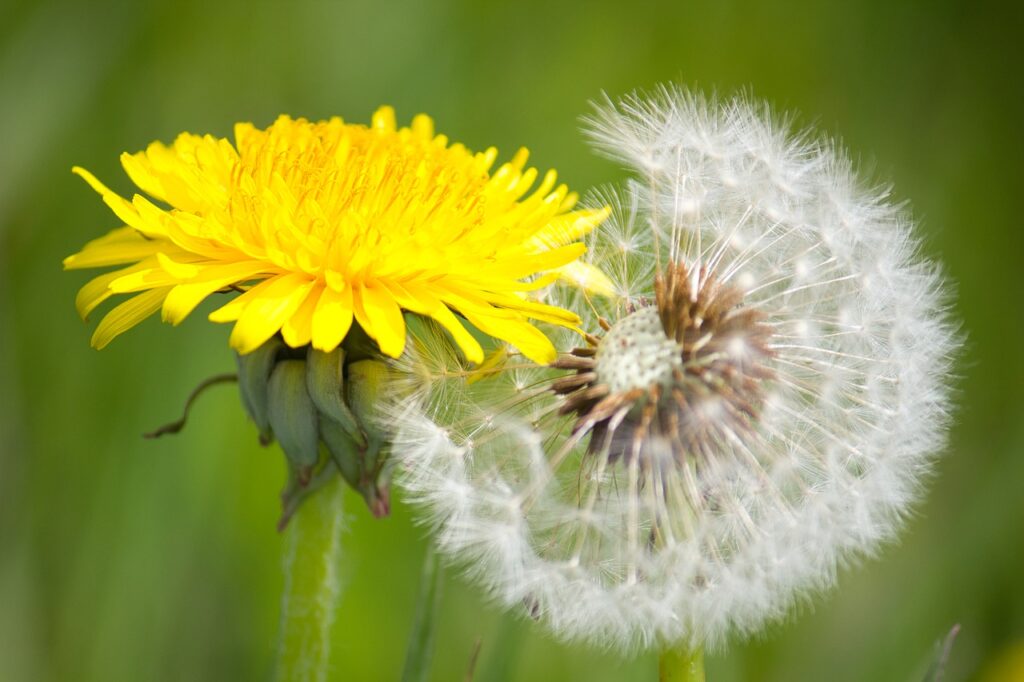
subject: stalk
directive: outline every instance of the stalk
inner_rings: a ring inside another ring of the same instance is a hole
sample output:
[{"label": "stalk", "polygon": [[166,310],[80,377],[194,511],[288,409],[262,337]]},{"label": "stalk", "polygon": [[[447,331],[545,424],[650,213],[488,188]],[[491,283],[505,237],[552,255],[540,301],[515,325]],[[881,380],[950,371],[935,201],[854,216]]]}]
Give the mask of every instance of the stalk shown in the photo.
[{"label": "stalk", "polygon": [[343,510],[344,484],[340,477],[335,476],[324,487],[308,497],[291,518],[286,533],[283,563],[284,581],[275,678],[277,682],[327,682],[331,669],[331,636],[341,589],[340,581],[341,537],[344,525]]},{"label": "stalk", "polygon": [[698,649],[692,651],[684,650],[667,649],[662,652],[659,658],[659,682],[705,682],[703,649]]}]

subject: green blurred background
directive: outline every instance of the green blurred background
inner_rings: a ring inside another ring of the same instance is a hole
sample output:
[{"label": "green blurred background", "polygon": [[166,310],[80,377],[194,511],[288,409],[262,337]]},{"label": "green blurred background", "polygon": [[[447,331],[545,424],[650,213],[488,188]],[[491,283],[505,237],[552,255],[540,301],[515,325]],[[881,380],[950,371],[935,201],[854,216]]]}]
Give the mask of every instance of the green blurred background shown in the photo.
[{"label": "green blurred background", "polygon": [[[440,130],[476,149],[496,143],[507,158],[519,144],[529,145],[540,168],[553,167],[577,190],[617,180],[623,172],[589,153],[577,129],[590,99],[672,80],[727,92],[743,87],[839,136],[867,171],[894,182],[897,198],[911,200],[929,255],[942,260],[958,291],[956,310],[970,338],[959,368],[960,407],[947,454],[901,543],[843,574],[840,586],[753,642],[738,642],[708,661],[709,680],[918,680],[935,642],[960,622],[946,680],[1002,679],[992,666],[1024,642],[1024,347],[1021,134],[1024,112],[1020,65],[1021,12],[993,3],[917,2],[799,3],[593,1],[559,5],[531,0],[514,3],[259,2],[89,3],[52,1],[0,3],[0,556],[0,680],[263,680],[271,675],[278,610],[281,538],[274,530],[283,466],[277,451],[261,449],[231,387],[210,392],[181,436],[145,442],[139,434],[178,416],[184,397],[203,377],[233,368],[225,327],[209,324],[200,312],[173,331],[153,318],[98,354],[73,309],[74,294],[90,273],[61,273],[60,259],[118,222],[69,167],[83,164],[121,193],[132,192],[117,155],[185,130],[227,135],[239,119],[267,125],[278,113],[366,121],[377,104],[392,103],[404,122],[421,110],[435,116]],[[389,520],[374,521],[352,494],[343,598],[335,632],[340,680],[397,680],[413,610],[426,540],[400,502]],[[657,664],[651,655],[625,661],[598,651],[553,643],[534,625],[501,614],[455,576],[445,583],[433,680],[461,680],[477,637],[482,643],[476,679],[482,682],[521,680],[653,680]]]}]

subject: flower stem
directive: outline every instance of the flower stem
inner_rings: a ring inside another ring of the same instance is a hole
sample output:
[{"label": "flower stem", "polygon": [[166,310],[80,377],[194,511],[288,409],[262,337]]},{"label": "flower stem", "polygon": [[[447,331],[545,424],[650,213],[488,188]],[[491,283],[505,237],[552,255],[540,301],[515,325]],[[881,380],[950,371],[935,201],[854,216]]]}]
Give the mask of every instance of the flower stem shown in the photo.
[{"label": "flower stem", "polygon": [[692,651],[685,650],[667,649],[662,652],[659,658],[659,682],[705,682],[703,650],[698,648]]},{"label": "flower stem", "polygon": [[426,682],[430,676],[430,665],[434,650],[438,606],[440,601],[442,571],[437,558],[432,549],[428,549],[424,561],[421,580],[420,594],[418,600],[401,680],[405,682]]},{"label": "flower stem", "polygon": [[332,629],[341,586],[339,576],[341,552],[341,537],[344,523],[343,500],[344,487],[340,476],[335,478],[307,499],[295,513],[286,531],[283,565],[284,579],[275,680],[281,682],[325,681],[329,679]]}]

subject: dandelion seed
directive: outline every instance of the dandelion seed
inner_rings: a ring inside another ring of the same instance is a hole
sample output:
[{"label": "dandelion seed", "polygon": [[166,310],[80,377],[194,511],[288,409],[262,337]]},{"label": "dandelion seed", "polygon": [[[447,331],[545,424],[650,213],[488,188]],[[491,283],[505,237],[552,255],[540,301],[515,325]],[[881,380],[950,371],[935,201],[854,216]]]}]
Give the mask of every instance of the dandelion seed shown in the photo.
[{"label": "dandelion seed", "polygon": [[[590,335],[582,345],[563,337],[565,352],[547,369],[518,367],[471,384],[457,373],[433,373],[419,385],[418,400],[394,408],[402,484],[438,530],[438,544],[504,604],[544,621],[557,636],[626,650],[657,646],[719,647],[731,635],[746,636],[785,614],[797,600],[832,584],[841,564],[870,553],[894,535],[921,489],[921,477],[943,443],[949,403],[947,381],[957,342],[937,266],[919,258],[910,220],[882,192],[863,188],[839,147],[805,133],[794,135],[762,106],[743,98],[719,102],[675,88],[598,107],[588,130],[596,145],[637,173],[624,189],[599,201],[617,206],[610,221],[590,238],[589,262],[611,276],[618,295],[605,299],[564,294],[562,304],[579,312]],[[418,348],[430,348],[438,332],[425,328]],[[424,367],[431,363],[411,353],[397,362]]]}]

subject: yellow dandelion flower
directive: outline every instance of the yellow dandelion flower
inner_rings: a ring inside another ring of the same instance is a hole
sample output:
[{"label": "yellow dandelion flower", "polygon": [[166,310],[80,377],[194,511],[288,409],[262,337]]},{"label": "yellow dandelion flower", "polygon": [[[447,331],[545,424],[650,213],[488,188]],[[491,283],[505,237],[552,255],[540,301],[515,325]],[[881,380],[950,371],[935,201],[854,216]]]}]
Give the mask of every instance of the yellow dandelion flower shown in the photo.
[{"label": "yellow dandelion flower", "polygon": [[160,308],[164,320],[178,325],[210,294],[235,290],[243,293],[208,315],[214,322],[235,322],[229,343],[241,354],[249,353],[279,333],[288,345],[330,351],[338,347],[356,322],[387,356],[398,357],[405,346],[404,310],[430,317],[446,329],[471,362],[483,361],[483,350],[463,322],[510,344],[535,362],[548,363],[557,356],[551,343],[530,319],[573,328],[579,321],[574,313],[528,299],[528,293],[564,276],[599,291],[611,287],[602,274],[575,261],[585,250],[579,239],[607,217],[604,210],[573,211],[576,198],[549,170],[531,193],[539,172],[526,166],[528,152],[523,149],[493,172],[497,149],[474,153],[436,133],[431,118],[417,115],[409,127],[397,128],[393,108],[380,107],[369,126],[344,123],[339,117],[318,123],[282,116],[264,131],[244,122],[235,127],[235,143],[214,136],[180,135],[170,147],[155,141],[143,152],[121,155],[122,166],[135,184],[167,209],[136,193],[130,201],[113,192],[83,168],[75,168],[125,225],[92,242],[64,261],[65,269],[126,266],[90,280],[79,292],[76,305],[83,318],[114,294],[135,294],[105,315],[91,339],[98,349]]}]

